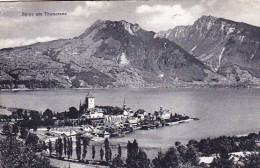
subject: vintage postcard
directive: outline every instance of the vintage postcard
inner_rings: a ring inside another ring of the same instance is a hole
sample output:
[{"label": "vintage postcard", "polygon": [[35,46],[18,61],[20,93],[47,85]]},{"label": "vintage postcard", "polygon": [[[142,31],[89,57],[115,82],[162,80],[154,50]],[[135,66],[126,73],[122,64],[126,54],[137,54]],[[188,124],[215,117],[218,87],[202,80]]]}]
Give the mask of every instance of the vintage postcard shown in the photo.
[{"label": "vintage postcard", "polygon": [[98,167],[129,168],[258,168],[260,164],[260,132],[260,0],[176,0],[172,1],[59,1],[31,2],[0,2],[0,168],[69,168]]}]

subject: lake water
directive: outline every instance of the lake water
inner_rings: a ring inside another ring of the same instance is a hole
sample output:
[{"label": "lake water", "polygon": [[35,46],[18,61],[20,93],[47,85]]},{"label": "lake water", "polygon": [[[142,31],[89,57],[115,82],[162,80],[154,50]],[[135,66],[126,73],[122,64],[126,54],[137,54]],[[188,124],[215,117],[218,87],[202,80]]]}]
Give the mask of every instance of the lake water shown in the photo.
[{"label": "lake water", "polygon": [[[175,141],[186,142],[191,139],[199,139],[209,137],[216,137],[222,135],[231,135],[246,134],[252,132],[260,132],[260,89],[229,89],[225,88],[221,89],[206,88],[206,89],[177,88],[175,89],[103,89],[91,90],[95,97],[96,105],[101,105],[122,106],[125,97],[128,106],[135,110],[140,109],[144,109],[148,112],[153,112],[162,106],[174,113],[186,114],[192,117],[199,117],[200,121],[192,121],[188,123],[146,131],[140,130],[121,138],[114,138],[110,140],[116,143],[125,143],[130,140],[136,139],[141,146],[149,148],[167,148],[173,145]],[[22,108],[33,109],[43,111],[47,108],[56,111],[61,111],[68,110],[69,107],[74,106],[78,108],[80,100],[83,101],[85,96],[89,90],[47,90],[45,91],[32,91],[0,92],[0,104],[4,106]]]}]

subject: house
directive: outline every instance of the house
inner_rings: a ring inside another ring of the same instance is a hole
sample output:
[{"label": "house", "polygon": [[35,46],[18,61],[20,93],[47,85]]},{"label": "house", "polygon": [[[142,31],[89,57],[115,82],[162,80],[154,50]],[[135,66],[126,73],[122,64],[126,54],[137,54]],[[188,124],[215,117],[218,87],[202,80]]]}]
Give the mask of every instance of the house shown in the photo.
[{"label": "house", "polygon": [[91,92],[90,90],[86,96],[85,101],[82,106],[80,102],[79,111],[86,114],[83,114],[81,118],[90,119],[95,119],[104,118],[104,111],[100,108],[95,108],[95,99],[92,93]]},{"label": "house", "polygon": [[156,117],[161,119],[162,120],[166,120],[170,119],[171,115],[171,114],[168,109],[167,111],[166,108],[164,111],[163,106],[162,108],[161,106],[159,111],[155,111],[155,115]]},{"label": "house", "polygon": [[99,108],[91,108],[93,109],[89,109],[84,116],[86,116],[86,119],[93,119],[104,118],[104,113],[103,109]]},{"label": "house", "polygon": [[129,117],[127,120],[128,123],[132,126],[136,126],[138,124],[138,120],[139,121],[137,117]]},{"label": "house", "polygon": [[140,109],[136,111],[135,116],[139,118],[137,119],[144,120],[145,118],[146,115],[147,117],[147,112],[145,110],[141,109]]},{"label": "house", "polygon": [[134,112],[129,108],[124,108],[123,111],[123,115],[125,116],[129,116],[130,117],[134,116]]},{"label": "house", "polygon": [[130,109],[132,108],[128,108],[125,106],[127,106],[125,102],[125,98],[124,100],[123,109],[123,115],[125,116],[129,116],[130,117],[134,116],[134,112]]},{"label": "house", "polygon": [[72,128],[70,127],[54,127],[56,128],[51,128],[49,131],[50,135],[51,134],[56,136],[49,138],[45,140],[45,142],[52,141],[54,141],[60,137],[64,137],[64,136],[68,138],[72,138],[73,141],[76,141],[77,132]]},{"label": "house", "polygon": [[120,123],[124,123],[126,121],[127,117],[128,116],[120,115],[105,115],[104,118],[104,125],[109,125],[107,126],[114,125],[118,125]]}]

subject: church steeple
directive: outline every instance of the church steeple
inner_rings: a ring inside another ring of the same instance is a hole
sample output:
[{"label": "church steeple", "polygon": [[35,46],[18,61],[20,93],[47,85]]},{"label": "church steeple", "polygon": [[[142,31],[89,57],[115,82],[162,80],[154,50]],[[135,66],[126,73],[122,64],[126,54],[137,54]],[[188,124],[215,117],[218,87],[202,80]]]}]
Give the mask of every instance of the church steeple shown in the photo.
[{"label": "church steeple", "polygon": [[126,107],[126,102],[124,97],[123,108],[124,110]]},{"label": "church steeple", "polygon": [[86,96],[86,98],[95,98],[91,92],[90,90]]},{"label": "church steeple", "polygon": [[79,111],[81,112],[82,108],[81,101],[80,99]]}]

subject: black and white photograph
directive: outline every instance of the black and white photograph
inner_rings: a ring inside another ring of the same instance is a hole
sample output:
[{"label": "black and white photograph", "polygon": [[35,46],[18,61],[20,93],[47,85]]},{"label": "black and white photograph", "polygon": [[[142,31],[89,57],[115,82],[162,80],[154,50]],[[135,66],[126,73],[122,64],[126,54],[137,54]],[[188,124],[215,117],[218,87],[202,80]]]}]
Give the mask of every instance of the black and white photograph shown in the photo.
[{"label": "black and white photograph", "polygon": [[260,0],[151,0],[142,1],[74,1],[0,2],[0,168],[260,168]]}]

